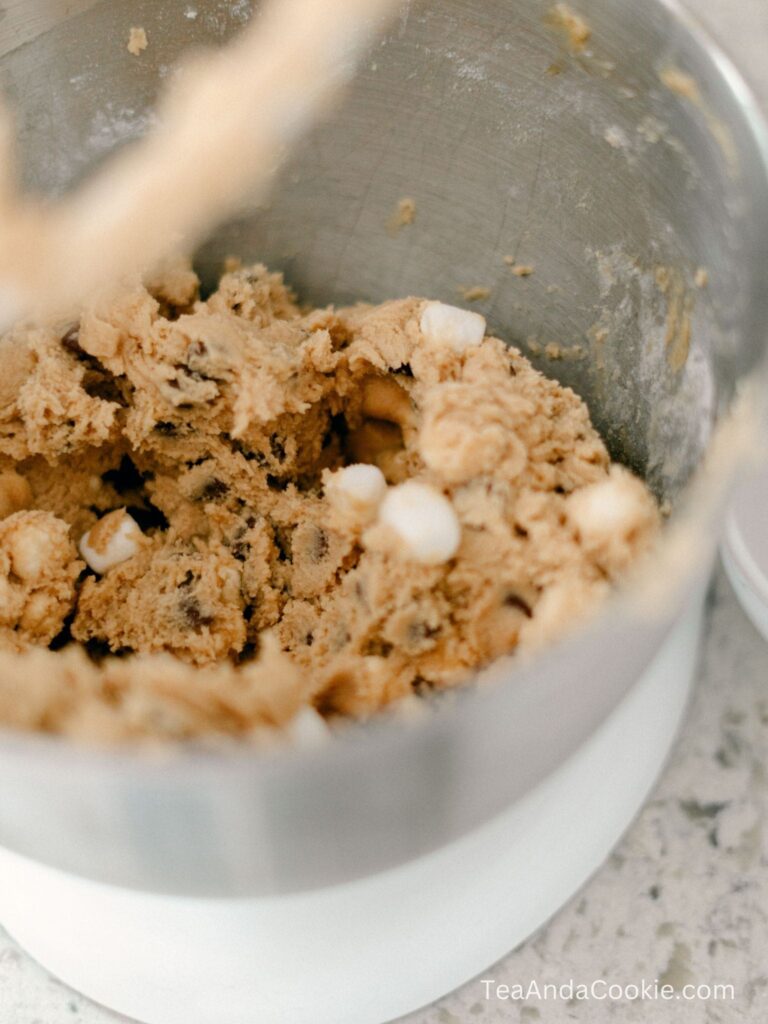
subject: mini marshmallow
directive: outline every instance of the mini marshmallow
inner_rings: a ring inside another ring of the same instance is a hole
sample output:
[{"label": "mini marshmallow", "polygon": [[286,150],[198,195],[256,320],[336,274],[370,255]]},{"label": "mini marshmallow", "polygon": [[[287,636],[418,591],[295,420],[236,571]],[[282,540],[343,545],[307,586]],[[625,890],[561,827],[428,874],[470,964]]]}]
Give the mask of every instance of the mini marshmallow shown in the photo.
[{"label": "mini marshmallow", "polygon": [[426,340],[431,343],[449,346],[459,353],[469,348],[479,346],[485,337],[486,321],[483,315],[439,302],[430,302],[425,305],[421,315],[420,328]]},{"label": "mini marshmallow", "polygon": [[387,486],[385,478],[381,470],[375,465],[360,463],[341,468],[326,479],[325,488],[332,501],[337,504],[342,504],[352,511],[373,515],[387,492]]},{"label": "mini marshmallow", "polygon": [[80,553],[92,570],[101,575],[113,567],[134,557],[140,549],[143,539],[143,535],[137,523],[123,508],[106,515],[88,531],[82,537],[79,544]]},{"label": "mini marshmallow", "polygon": [[367,505],[378,505],[386,494],[387,486],[383,473],[376,465],[360,463],[348,466],[342,469],[338,478],[338,486],[349,499],[357,503]]},{"label": "mini marshmallow", "polygon": [[413,481],[408,481],[389,490],[380,507],[378,521],[395,532],[405,548],[408,557],[422,564],[437,565],[450,560],[457,552],[461,538],[460,523],[451,502],[434,487]]},{"label": "mini marshmallow", "polygon": [[642,550],[650,545],[658,524],[658,512],[655,504],[642,482],[622,466],[612,465],[607,479],[576,490],[566,500],[566,514],[570,523],[575,529],[584,551],[611,575],[621,572]]},{"label": "mini marshmallow", "polygon": [[585,487],[573,493],[568,502],[568,515],[585,542],[592,542],[624,536],[642,524],[646,508],[645,495],[634,479],[628,473],[615,470],[605,480]]}]

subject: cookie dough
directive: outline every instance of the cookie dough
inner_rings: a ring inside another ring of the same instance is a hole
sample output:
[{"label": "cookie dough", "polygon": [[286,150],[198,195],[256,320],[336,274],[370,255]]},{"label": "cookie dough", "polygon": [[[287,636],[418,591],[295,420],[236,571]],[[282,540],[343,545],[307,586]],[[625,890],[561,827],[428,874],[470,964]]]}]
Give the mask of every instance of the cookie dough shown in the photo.
[{"label": "cookie dough", "polygon": [[203,301],[195,274],[182,264],[85,309],[78,323],[15,328],[0,343],[0,721],[97,740],[234,735],[261,739],[294,733],[312,708],[327,720],[368,716],[394,702],[464,683],[475,669],[499,655],[548,642],[585,616],[655,538],[659,511],[644,484],[610,459],[578,396],[535,371],[520,352],[487,335],[481,315],[417,298],[339,309],[303,310],[277,273],[231,263],[215,292]]}]

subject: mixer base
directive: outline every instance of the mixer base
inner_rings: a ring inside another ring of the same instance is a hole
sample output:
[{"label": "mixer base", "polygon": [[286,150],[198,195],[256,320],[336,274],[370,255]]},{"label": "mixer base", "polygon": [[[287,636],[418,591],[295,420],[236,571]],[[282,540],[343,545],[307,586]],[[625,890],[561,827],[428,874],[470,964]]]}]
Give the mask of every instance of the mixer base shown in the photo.
[{"label": "mixer base", "polygon": [[768,499],[768,468],[764,467],[742,482],[734,496],[726,522],[724,541],[721,552],[725,569],[736,594],[743,608],[757,629],[768,639],[768,533],[765,528],[765,510]]},{"label": "mixer base", "polygon": [[[702,611],[698,602],[675,628],[643,678],[584,747],[526,797],[477,831],[419,860],[371,878],[319,891],[251,900],[182,899],[121,890],[72,877],[0,850],[0,921],[31,955],[65,982],[96,1001],[147,1024],[326,1024],[379,1024],[431,1002],[489,967],[548,919],[598,867],[641,807],[667,756],[685,708],[695,667]],[[478,981],[478,1001],[485,991]]]}]

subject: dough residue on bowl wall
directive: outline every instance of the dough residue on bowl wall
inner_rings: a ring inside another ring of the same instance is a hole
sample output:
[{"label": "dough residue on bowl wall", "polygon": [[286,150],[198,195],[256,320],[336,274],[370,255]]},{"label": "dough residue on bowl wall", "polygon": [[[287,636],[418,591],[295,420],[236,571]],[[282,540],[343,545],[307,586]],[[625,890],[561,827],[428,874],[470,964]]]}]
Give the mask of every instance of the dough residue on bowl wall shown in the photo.
[{"label": "dough residue on bowl wall", "polygon": [[148,45],[148,38],[146,30],[142,27],[132,27],[129,33],[129,37],[127,45],[128,52],[134,56],[140,56],[143,51],[147,49]]}]

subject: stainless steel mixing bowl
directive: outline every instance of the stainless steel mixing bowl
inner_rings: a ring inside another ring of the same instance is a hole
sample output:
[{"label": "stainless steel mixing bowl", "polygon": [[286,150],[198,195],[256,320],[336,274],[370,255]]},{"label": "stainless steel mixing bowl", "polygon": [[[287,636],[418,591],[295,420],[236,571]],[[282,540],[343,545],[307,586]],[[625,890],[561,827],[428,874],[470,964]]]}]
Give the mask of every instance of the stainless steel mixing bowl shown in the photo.
[{"label": "stainless steel mixing bowl", "polygon": [[[585,397],[613,452],[644,474],[659,496],[674,504],[701,460],[716,421],[728,410],[738,383],[764,363],[768,256],[768,141],[765,124],[733,66],[680,9],[660,0],[577,0],[593,33],[584,47],[570,38],[542,0],[414,0],[365,64],[342,107],[306,141],[285,169],[267,207],[223,228],[198,256],[207,281],[228,252],[280,267],[305,299],[321,303],[421,294],[456,302],[460,286],[487,285],[492,293],[479,307],[495,330]],[[41,736],[1,735],[0,845],[85,877],[156,892],[230,895],[283,893],[364,876],[428,852],[498,813],[576,750],[632,686],[685,604],[704,584],[715,545],[712,535],[693,565],[670,581],[670,598],[651,615],[616,599],[592,628],[525,666],[503,667],[496,683],[468,692],[411,726],[383,721],[352,729],[324,750],[261,755],[245,749],[217,754],[186,749],[150,757],[130,752],[94,752]],[[5,5],[0,27],[2,87],[18,112],[26,179],[31,186],[56,195],[152,123],[153,100],[176,59],[190,44],[219,44],[249,16],[250,4],[207,0],[26,0]],[[403,195],[416,199],[416,223],[391,236],[386,223]],[[138,61],[125,50],[130,25],[144,25],[151,45]],[[512,276],[503,256],[536,266],[528,278]]]}]

